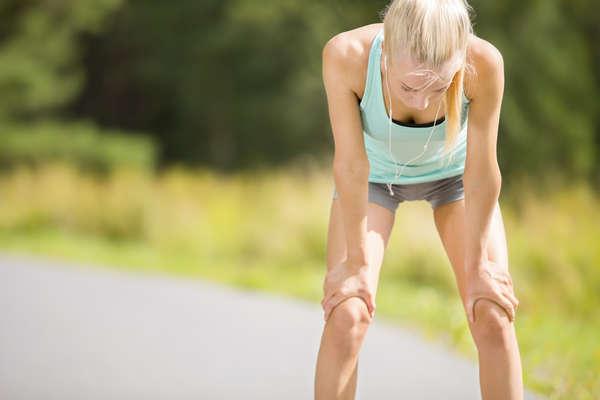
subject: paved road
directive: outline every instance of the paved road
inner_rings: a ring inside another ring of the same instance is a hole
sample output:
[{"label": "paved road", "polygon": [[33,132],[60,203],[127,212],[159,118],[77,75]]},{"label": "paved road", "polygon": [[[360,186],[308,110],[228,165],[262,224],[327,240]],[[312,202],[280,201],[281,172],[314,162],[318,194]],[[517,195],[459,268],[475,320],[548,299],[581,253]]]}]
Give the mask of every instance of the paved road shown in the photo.
[{"label": "paved road", "polygon": [[[0,254],[0,398],[4,400],[38,399],[49,400],[167,399],[172,400],[269,399],[308,400],[313,398],[314,368],[323,325],[320,305],[252,291],[242,291],[208,282],[143,275],[43,260],[36,257]],[[442,347],[426,342],[413,332],[374,319],[363,346],[359,360],[358,400],[415,399],[480,399],[477,366]]]}]

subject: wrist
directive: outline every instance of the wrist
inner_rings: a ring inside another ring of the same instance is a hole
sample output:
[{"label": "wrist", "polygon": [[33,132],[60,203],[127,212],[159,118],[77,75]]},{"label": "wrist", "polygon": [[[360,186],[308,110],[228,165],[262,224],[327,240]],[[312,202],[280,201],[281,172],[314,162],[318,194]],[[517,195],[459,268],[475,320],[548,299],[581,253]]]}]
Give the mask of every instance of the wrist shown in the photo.
[{"label": "wrist", "polygon": [[466,271],[480,271],[484,270],[486,265],[488,261],[487,250],[485,247],[479,247],[476,249],[471,249],[470,251],[467,249],[465,257],[464,267]]},{"label": "wrist", "polygon": [[485,263],[484,259],[479,259],[481,260],[467,261],[465,262],[464,267],[465,271],[468,272],[474,272],[481,271],[485,270]]},{"label": "wrist", "polygon": [[347,267],[353,270],[358,270],[365,267],[368,267],[369,265],[368,261],[366,256],[357,256],[353,257],[349,256],[346,262]]}]

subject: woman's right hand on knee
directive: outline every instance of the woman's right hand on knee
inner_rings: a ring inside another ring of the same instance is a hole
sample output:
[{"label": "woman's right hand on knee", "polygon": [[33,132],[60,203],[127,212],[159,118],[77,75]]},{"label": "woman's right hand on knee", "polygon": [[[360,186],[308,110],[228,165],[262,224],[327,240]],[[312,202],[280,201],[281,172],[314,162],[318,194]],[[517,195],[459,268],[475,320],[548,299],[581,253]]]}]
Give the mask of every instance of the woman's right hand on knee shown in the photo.
[{"label": "woman's right hand on knee", "polygon": [[376,308],[375,299],[375,283],[373,277],[373,272],[369,265],[353,266],[346,260],[328,269],[323,286],[324,296],[321,302],[324,312],[324,319],[327,321],[332,310],[340,303],[344,300],[350,297],[360,297],[365,302],[370,316],[374,318],[374,313]]}]

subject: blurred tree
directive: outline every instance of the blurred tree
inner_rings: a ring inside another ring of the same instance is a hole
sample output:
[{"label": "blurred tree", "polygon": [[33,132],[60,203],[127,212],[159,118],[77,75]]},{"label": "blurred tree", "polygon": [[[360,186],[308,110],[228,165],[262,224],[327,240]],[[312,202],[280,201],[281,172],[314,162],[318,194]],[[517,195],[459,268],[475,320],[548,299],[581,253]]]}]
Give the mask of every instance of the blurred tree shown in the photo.
[{"label": "blurred tree", "polygon": [[[525,2],[489,2],[481,0],[472,0],[472,4],[476,12],[476,34],[495,44],[503,54],[505,67],[506,81],[499,136],[499,156],[502,170],[506,175],[521,174],[543,177],[553,173],[564,173],[568,176],[589,176],[597,166],[598,153],[594,141],[594,130],[598,123],[598,84],[594,81],[593,69],[586,37],[574,19],[565,18],[560,0],[550,0]],[[593,5],[588,1],[589,10]]]},{"label": "blurred tree", "polygon": [[593,176],[592,178],[596,188],[600,189],[600,100],[598,93],[600,89],[600,45],[600,12],[594,11],[597,7],[597,3],[595,3],[590,0],[563,0],[561,3],[561,12],[565,19],[569,21],[571,27],[577,27],[583,34],[585,39],[582,45],[586,47],[587,51],[591,58],[591,69],[594,76],[594,85],[593,83],[594,96],[584,99],[592,109],[591,117],[594,122],[595,141],[596,161],[594,165]]},{"label": "blurred tree", "polygon": [[[378,21],[388,1],[331,0],[327,1],[264,0],[218,0],[163,2],[109,0],[49,1],[5,0],[0,6],[0,86],[4,92],[0,102],[0,120],[60,117],[75,119],[88,116],[107,127],[151,132],[164,145],[163,161],[202,164],[223,169],[236,169],[264,164],[273,165],[301,155],[330,156],[333,150],[325,96],[321,79],[321,46],[336,33]],[[498,152],[503,176],[524,174],[543,177],[558,172],[571,177],[596,177],[600,187],[600,104],[598,92],[600,85],[600,17],[593,10],[593,0],[550,0],[489,2],[472,0],[476,33],[496,45],[505,57],[506,83],[500,128]]]},{"label": "blurred tree", "polygon": [[71,111],[75,115],[95,115],[102,123],[157,132],[164,146],[166,160],[209,165],[225,169],[239,168],[269,162],[283,162],[294,156],[308,152],[330,151],[326,107],[321,81],[320,51],[328,35],[336,31],[331,14],[319,3],[300,3],[293,1],[270,1],[258,3],[249,0],[207,1],[182,0],[177,3],[129,1],[113,19],[106,35],[89,38],[86,65],[90,75],[89,85]]},{"label": "blurred tree", "polygon": [[85,73],[78,58],[78,48],[77,35],[83,32],[99,33],[103,24],[103,18],[112,10],[120,5],[121,0],[76,0],[64,1],[42,0],[3,0],[0,4],[0,18],[2,22],[0,30],[0,88],[2,92],[0,99],[0,120],[12,119],[39,118],[53,114],[58,107],[72,100],[80,91],[85,79]]}]

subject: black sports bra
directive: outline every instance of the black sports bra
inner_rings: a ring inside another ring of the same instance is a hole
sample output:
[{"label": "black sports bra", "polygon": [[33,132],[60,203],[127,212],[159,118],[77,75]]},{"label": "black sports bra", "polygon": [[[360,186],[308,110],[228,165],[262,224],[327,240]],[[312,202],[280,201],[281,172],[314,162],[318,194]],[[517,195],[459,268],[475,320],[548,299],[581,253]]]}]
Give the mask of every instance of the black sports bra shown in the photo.
[{"label": "black sports bra", "polygon": [[[436,121],[429,122],[425,123],[403,122],[392,119],[392,122],[398,125],[404,126],[407,127],[433,127],[435,124],[436,126],[440,124],[445,121],[445,116],[442,117]],[[359,105],[362,99],[358,97],[358,99]]]}]

